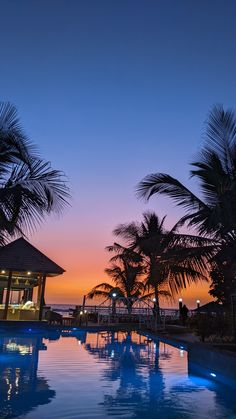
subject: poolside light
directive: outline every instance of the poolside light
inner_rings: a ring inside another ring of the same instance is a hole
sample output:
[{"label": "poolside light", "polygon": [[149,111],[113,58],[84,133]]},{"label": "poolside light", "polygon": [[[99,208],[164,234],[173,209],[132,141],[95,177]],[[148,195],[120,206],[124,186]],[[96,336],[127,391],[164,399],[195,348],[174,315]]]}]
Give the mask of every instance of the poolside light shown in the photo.
[{"label": "poolside light", "polygon": [[27,330],[30,332],[33,330],[31,328]]},{"label": "poolside light", "polygon": [[84,310],[85,315],[87,312],[87,310]]},{"label": "poolside light", "polygon": [[77,330],[77,328],[73,327],[72,329],[73,331]]},{"label": "poolside light", "polygon": [[80,315],[83,315],[83,311],[80,311]]},{"label": "poolside light", "polygon": [[182,308],[182,305],[183,299],[181,298],[179,298],[179,310],[183,309]]},{"label": "poolside light", "polygon": [[7,272],[4,270],[2,270],[1,273],[4,274]]},{"label": "poolside light", "polygon": [[210,373],[211,376],[215,378],[216,376],[216,374],[214,373]]},{"label": "poolside light", "polygon": [[118,295],[116,293],[112,293],[112,297],[114,298]]},{"label": "poolside light", "polygon": [[31,272],[29,271],[28,270],[27,275],[31,275]]}]

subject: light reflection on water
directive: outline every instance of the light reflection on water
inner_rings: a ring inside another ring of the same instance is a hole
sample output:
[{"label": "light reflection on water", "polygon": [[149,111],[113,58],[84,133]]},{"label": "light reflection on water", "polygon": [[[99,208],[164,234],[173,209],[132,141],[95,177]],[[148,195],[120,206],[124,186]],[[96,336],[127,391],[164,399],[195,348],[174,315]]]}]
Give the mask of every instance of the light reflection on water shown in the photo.
[{"label": "light reflection on water", "polygon": [[115,417],[132,418],[167,418],[171,419],[204,418],[211,416],[215,418],[236,418],[236,403],[232,397],[233,392],[228,388],[199,377],[188,376],[187,352],[159,341],[155,342],[136,333],[90,333],[73,331],[61,333],[51,333],[46,337],[35,334],[0,337],[0,419],[6,419],[15,417],[29,419],[65,418],[69,419],[86,418],[94,419]]}]

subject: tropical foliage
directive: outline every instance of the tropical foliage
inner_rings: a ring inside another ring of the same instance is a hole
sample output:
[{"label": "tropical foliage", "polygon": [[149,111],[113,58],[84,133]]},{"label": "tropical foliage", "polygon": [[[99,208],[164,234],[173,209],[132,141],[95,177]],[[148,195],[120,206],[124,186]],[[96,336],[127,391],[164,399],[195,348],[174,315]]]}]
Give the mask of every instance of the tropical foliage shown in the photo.
[{"label": "tropical foliage", "polygon": [[0,243],[3,244],[8,240],[9,236],[22,235],[32,231],[43,219],[45,215],[54,212],[60,213],[67,203],[69,196],[69,191],[63,173],[52,168],[49,162],[42,160],[38,155],[35,147],[25,134],[21,127],[17,114],[16,108],[12,105],[8,103],[0,103]]},{"label": "tropical foliage", "polygon": [[[202,237],[192,235],[182,234],[178,231],[182,223],[177,223],[170,231],[164,227],[165,217],[161,219],[153,212],[147,212],[143,214],[143,221],[139,223],[135,222],[119,225],[114,231],[115,235],[125,240],[125,244],[130,250],[130,252],[134,252],[140,256],[143,268],[143,278],[146,289],[151,290],[154,294],[157,314],[159,314],[159,300],[160,296],[173,297],[189,284],[195,283],[208,280],[207,271],[207,261],[213,254],[215,250],[215,246],[212,240]],[[115,243],[114,248],[118,252],[120,246]]]},{"label": "tropical foliage", "polygon": [[111,266],[105,270],[114,282],[114,286],[106,282],[100,284],[93,288],[88,295],[89,298],[100,297],[113,300],[113,312],[115,311],[115,301],[122,301],[126,306],[130,314],[133,305],[137,299],[145,301],[152,299],[154,302],[154,312],[157,318],[159,315],[159,302],[160,298],[169,298],[173,297],[189,284],[201,281],[208,281],[207,270],[207,261],[211,258],[215,251],[215,243],[208,238],[178,233],[182,222],[175,224],[172,229],[168,230],[164,227],[165,217],[161,219],[154,213],[150,212],[143,213],[143,221],[119,225],[114,231],[115,236],[123,239],[124,245],[117,243],[107,247],[107,251],[115,253],[110,260]]},{"label": "tropical foliage", "polygon": [[123,255],[119,255],[119,260],[115,263],[113,262],[110,267],[105,270],[107,274],[112,280],[114,283],[114,285],[105,282],[98,285],[93,288],[90,292],[87,297],[91,299],[95,297],[102,297],[106,299],[111,299],[113,302],[113,312],[114,310],[116,301],[121,301],[127,308],[129,314],[131,315],[132,307],[137,298],[141,296],[144,290],[144,285],[141,280],[142,266],[137,263],[132,263],[126,256],[124,251]]},{"label": "tropical foliage", "polygon": [[[230,288],[229,294],[235,291],[234,277],[236,276],[236,268],[235,264],[236,254],[236,246],[235,242],[236,232],[236,116],[234,110],[229,110],[225,111],[222,106],[215,106],[210,112],[205,125],[204,135],[205,139],[201,151],[195,161],[191,164],[192,168],[190,172],[191,177],[197,180],[200,188],[200,195],[196,195],[186,186],[178,180],[167,174],[163,173],[150,174],[143,179],[138,186],[138,196],[148,199],[153,195],[157,194],[167,196],[174,200],[178,206],[182,207],[186,211],[181,222],[186,222],[189,227],[195,227],[200,234],[217,239],[220,246],[220,250],[219,257],[215,258],[213,270],[214,280],[213,286],[217,282],[216,278],[217,272],[220,272],[219,280],[222,284],[222,279],[221,275],[226,275],[225,280],[226,287]],[[222,266],[227,267],[222,270]]]},{"label": "tropical foliage", "polygon": [[212,269],[210,275],[212,281],[209,293],[219,302],[224,304],[225,306],[229,306],[231,302],[231,295],[235,293],[236,285],[236,240],[235,233],[231,233],[233,234],[228,234],[222,239],[220,248],[215,257],[212,261]]}]

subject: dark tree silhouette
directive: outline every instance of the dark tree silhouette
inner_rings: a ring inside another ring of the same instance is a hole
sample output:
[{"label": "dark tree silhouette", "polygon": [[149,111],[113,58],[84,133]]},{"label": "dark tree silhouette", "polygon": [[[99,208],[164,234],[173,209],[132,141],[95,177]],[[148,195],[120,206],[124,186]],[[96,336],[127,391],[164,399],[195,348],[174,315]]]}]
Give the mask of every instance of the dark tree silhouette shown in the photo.
[{"label": "dark tree silhouette", "polygon": [[[151,174],[147,176],[139,183],[137,192],[139,196],[147,199],[156,194],[168,196],[179,206],[186,210],[181,222],[186,222],[189,227],[197,228],[199,233],[208,236],[213,237],[219,241],[220,249],[220,253],[219,258],[214,260],[214,282],[215,284],[217,271],[220,271],[219,281],[221,282],[222,264],[227,264],[227,277],[224,282],[231,288],[231,293],[235,291],[234,277],[236,276],[236,267],[234,262],[236,258],[236,145],[236,115],[234,111],[230,109],[225,111],[222,105],[213,107],[209,114],[205,124],[204,141],[201,151],[195,161],[191,164],[192,168],[190,172],[191,177],[197,180],[200,188],[200,196],[197,195],[179,181],[168,174],[162,173]],[[224,254],[225,260],[221,260]],[[227,248],[227,252],[223,250]],[[215,264],[218,265],[215,269]]]},{"label": "dark tree silhouette", "polygon": [[61,213],[68,201],[69,197],[69,190],[63,173],[52,168],[49,162],[46,162],[37,155],[36,148],[27,137],[21,128],[15,107],[8,103],[0,103],[0,208],[0,244],[4,244],[9,238],[9,236],[29,234],[44,219],[45,215],[54,212]]},{"label": "dark tree silhouette", "polygon": [[[159,315],[159,299],[161,290],[174,296],[189,284],[208,280],[207,273],[207,261],[212,255],[215,249],[214,243],[209,239],[192,235],[182,234],[177,231],[182,223],[177,223],[169,232],[164,226],[165,217],[161,220],[155,213],[149,212],[143,213],[143,221],[140,223],[135,222],[119,225],[114,231],[115,235],[124,239],[127,247],[129,247],[130,251],[139,254],[142,260],[144,275],[144,279],[146,286],[154,292],[157,316]],[[115,244],[117,251],[118,251],[117,245]]]},{"label": "dark tree silhouette", "polygon": [[[132,311],[132,307],[134,303],[143,293],[145,288],[143,283],[141,279],[142,270],[142,266],[136,263],[132,263],[126,256],[126,252],[123,252],[123,254],[119,256],[119,260],[115,263],[113,262],[109,268],[104,270],[114,283],[114,285],[107,283],[102,283],[93,288],[88,295],[88,298],[101,297],[115,301],[122,301],[127,308],[129,315]],[[111,295],[115,293],[117,297],[114,299]]]}]

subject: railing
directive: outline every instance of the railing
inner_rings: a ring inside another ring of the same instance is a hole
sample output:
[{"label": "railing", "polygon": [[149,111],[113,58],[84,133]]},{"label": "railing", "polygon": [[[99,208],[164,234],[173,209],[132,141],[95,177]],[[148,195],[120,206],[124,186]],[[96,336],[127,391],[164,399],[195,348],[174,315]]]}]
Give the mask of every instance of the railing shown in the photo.
[{"label": "railing", "polygon": [[[56,325],[61,325],[65,327],[82,327],[96,324],[102,326],[112,326],[120,324],[135,324],[141,328],[161,331],[165,333],[167,323],[168,324],[179,324],[180,317],[180,313],[178,309],[168,308],[164,308],[160,309],[160,316],[156,319],[154,311],[151,305],[139,306],[133,306],[131,315],[128,311],[126,306],[117,305],[114,312],[114,307],[106,305],[84,305],[86,306],[64,307],[62,312],[58,306],[57,313],[61,314],[60,319],[55,319],[52,317],[49,324]],[[191,316],[196,313],[191,309],[187,315]],[[54,306],[52,309],[52,313],[56,311]]]},{"label": "railing", "polygon": [[[58,307],[57,312],[63,315],[61,321],[63,326],[84,325],[89,323],[102,325],[106,324],[131,323],[137,323],[141,326],[142,324],[146,326],[154,324],[154,313],[151,305],[133,306],[131,315],[128,311],[126,306],[117,304],[114,312],[111,305],[92,305],[78,306],[67,308],[64,306],[62,313]],[[174,323],[180,319],[180,314],[178,309],[168,308],[160,308],[160,315],[158,319],[159,326],[162,325],[165,329],[165,324],[174,322]],[[191,316],[195,312],[190,310],[188,314]],[[52,307],[52,311],[56,309]]]},{"label": "railing", "polygon": [[[112,313],[112,307],[110,306],[103,306],[87,305],[83,307],[79,306],[78,311],[82,310],[88,313],[96,313],[100,315],[107,316],[111,315]],[[150,307],[133,307],[132,310],[132,315],[141,315],[145,317],[154,315],[153,314],[153,309]],[[179,310],[175,309],[163,308],[165,309],[160,309],[160,316],[163,316],[173,318],[178,318],[179,316]],[[115,311],[117,315],[128,315],[128,311],[126,307],[121,307],[117,306]],[[76,309],[74,308],[67,311],[71,313]]]},{"label": "railing", "polygon": [[[72,307],[62,311],[61,312],[59,308],[55,310],[52,306],[52,310],[56,311],[63,315],[63,317],[69,317],[79,315],[80,311],[86,313],[93,313],[102,317],[108,317],[114,315],[112,311],[112,307],[103,305],[85,305],[84,307],[80,306]],[[153,316],[153,309],[149,306],[141,307],[137,307],[133,306],[131,316],[140,316],[144,318]],[[164,317],[167,319],[179,319],[179,309],[164,308],[166,309],[160,308],[160,317]],[[118,316],[130,316],[126,307],[124,306],[116,306],[115,315]],[[193,312],[189,311],[189,316]]]},{"label": "railing", "polygon": [[[96,313],[102,315],[111,315],[112,313],[112,307],[110,306],[101,306],[91,305],[87,305],[83,308],[86,312],[91,313]],[[132,315],[136,315],[151,316],[153,315],[153,309],[150,307],[133,307],[132,310]],[[174,318],[178,318],[179,316],[179,310],[177,309],[160,309],[160,315],[162,316],[166,316]],[[123,315],[121,314],[127,315],[128,313],[127,308],[125,307],[116,306],[116,314],[119,315]],[[81,309],[82,311],[82,307],[80,305],[79,310]],[[74,309],[70,309],[71,313]]]}]

